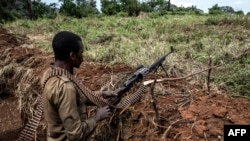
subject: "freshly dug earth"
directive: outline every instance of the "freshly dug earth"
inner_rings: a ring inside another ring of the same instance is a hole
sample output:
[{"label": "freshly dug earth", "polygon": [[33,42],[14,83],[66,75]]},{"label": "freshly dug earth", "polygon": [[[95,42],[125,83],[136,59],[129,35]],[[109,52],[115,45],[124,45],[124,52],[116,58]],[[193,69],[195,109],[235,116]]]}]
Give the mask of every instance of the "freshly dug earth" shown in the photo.
[{"label": "freshly dug earth", "polygon": [[[169,81],[149,86],[139,101],[133,105],[123,110],[116,110],[112,109],[113,115],[99,124],[90,138],[90,140],[121,140],[138,141],[143,140],[182,141],[217,141],[219,137],[223,138],[223,128],[224,124],[250,124],[250,101],[242,98],[230,98],[224,91],[219,91],[216,87],[212,87],[210,93],[207,92],[207,88],[196,81],[189,80]],[[8,33],[6,29],[0,28],[0,76],[0,111],[0,141],[13,141],[17,138],[24,123],[31,114],[36,98],[41,92],[41,88],[38,79],[53,60],[53,54],[41,51],[35,48],[31,48],[25,36],[19,36]],[[113,89],[119,87],[127,76],[135,70],[123,64],[108,65],[95,62],[85,61],[76,72],[76,76],[88,87],[94,91],[108,88]],[[164,74],[152,74],[144,79],[152,79],[164,77]],[[128,94],[132,94],[141,86],[138,83]],[[96,107],[89,107],[90,115]],[[24,74],[27,74],[25,81],[24,80]],[[41,135],[40,140],[45,140]],[[27,83],[33,83],[30,85],[24,85]],[[20,72],[20,75],[15,74]]]}]

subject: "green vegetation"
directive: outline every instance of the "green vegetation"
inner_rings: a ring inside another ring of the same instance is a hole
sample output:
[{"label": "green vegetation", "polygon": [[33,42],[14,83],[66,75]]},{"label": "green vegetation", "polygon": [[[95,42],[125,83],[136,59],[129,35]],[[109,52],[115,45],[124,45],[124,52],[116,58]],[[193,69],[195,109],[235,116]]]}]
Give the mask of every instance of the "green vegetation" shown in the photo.
[{"label": "green vegetation", "polygon": [[[1,0],[0,5],[0,23],[4,23],[10,21],[18,19],[30,19],[34,20],[40,18],[54,18],[58,15],[70,16],[72,17],[79,18],[97,16],[105,15],[108,16],[112,15],[133,16],[138,16],[141,12],[152,13],[152,16],[162,16],[171,14],[174,15],[185,15],[189,14],[196,15],[206,15],[202,10],[193,5],[189,7],[179,7],[171,3],[171,0],[166,1],[164,0],[142,1],[136,0],[101,0],[101,11],[98,10],[96,4],[96,0],[57,0],[61,4],[52,3],[48,5],[40,0]],[[240,10],[236,12],[231,6],[222,6],[220,7],[216,4],[210,8],[208,14],[213,15],[231,14],[244,15],[244,12]],[[249,11],[246,15],[250,15]]]},{"label": "green vegetation", "polygon": [[[235,11],[230,7],[226,6],[220,7],[216,5],[209,9],[209,13],[205,14],[194,6],[188,8],[178,7],[174,5],[169,6],[171,1],[165,2],[160,0],[155,3],[136,3],[136,0],[126,1],[113,1],[103,0],[101,1],[104,6],[102,9],[103,14],[96,12],[94,1],[88,1],[86,4],[79,0],[78,3],[74,3],[70,0],[62,0],[63,4],[58,13],[53,16],[47,16],[43,9],[52,8],[51,12],[56,11],[55,6],[46,7],[46,5],[37,0],[37,5],[41,4],[39,8],[33,3],[35,13],[37,20],[28,20],[21,18],[12,22],[6,22],[8,18],[2,19],[5,28],[9,29],[16,34],[23,34],[27,35],[35,46],[47,51],[51,51],[51,41],[54,34],[59,31],[64,30],[72,31],[80,35],[84,41],[85,49],[85,55],[95,61],[112,64],[119,63],[125,63],[133,67],[150,64],[156,59],[168,51],[170,46],[174,46],[176,52],[167,58],[166,63],[169,72],[182,75],[206,68],[211,58],[214,65],[223,64],[222,66],[212,71],[212,76],[211,81],[215,83],[220,89],[224,89],[234,95],[238,95],[250,97],[250,19],[249,13],[245,15],[240,11]],[[201,83],[206,83],[206,73],[195,78]],[[9,14],[11,19],[15,19],[11,11],[4,16]],[[71,12],[73,6],[75,11]],[[85,7],[85,12],[81,9]]]}]

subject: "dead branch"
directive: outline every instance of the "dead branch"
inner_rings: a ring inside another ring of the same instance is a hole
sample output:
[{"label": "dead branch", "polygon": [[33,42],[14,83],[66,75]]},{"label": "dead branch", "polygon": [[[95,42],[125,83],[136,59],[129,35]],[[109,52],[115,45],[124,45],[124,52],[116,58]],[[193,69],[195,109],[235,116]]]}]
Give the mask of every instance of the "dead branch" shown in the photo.
[{"label": "dead branch", "polygon": [[[156,121],[157,125],[160,125],[159,114],[158,109],[156,104],[156,100],[154,94],[154,90],[156,82],[156,78],[153,84],[152,82],[151,89],[151,93],[153,106],[155,113]],[[160,131],[159,127],[158,126],[158,131]]]},{"label": "dead branch", "polygon": [[166,130],[162,136],[162,140],[166,141],[165,140],[169,132],[173,125],[180,121],[179,119],[177,120],[170,125]]},{"label": "dead branch", "polygon": [[120,119],[119,125],[119,129],[117,134],[116,141],[119,141],[122,130],[122,121]]},{"label": "dead branch", "polygon": [[[208,93],[210,93],[210,88],[211,74],[211,70],[210,68],[208,71],[207,81],[207,85]],[[209,61],[209,66],[211,69],[212,64],[212,59],[210,56]]]},{"label": "dead branch", "polygon": [[176,134],[173,139],[175,140],[173,141],[175,141],[179,138],[182,133],[183,132],[180,132]]},{"label": "dead branch", "polygon": [[[156,82],[171,81],[180,80],[188,78],[196,75],[206,71],[209,70],[216,68],[222,65],[217,65],[219,66],[214,66],[200,71],[195,73],[190,74],[182,77],[174,78],[167,78],[157,79]],[[154,82],[156,80],[147,80],[149,81],[145,81],[144,80],[143,85],[145,85],[145,86]]]}]

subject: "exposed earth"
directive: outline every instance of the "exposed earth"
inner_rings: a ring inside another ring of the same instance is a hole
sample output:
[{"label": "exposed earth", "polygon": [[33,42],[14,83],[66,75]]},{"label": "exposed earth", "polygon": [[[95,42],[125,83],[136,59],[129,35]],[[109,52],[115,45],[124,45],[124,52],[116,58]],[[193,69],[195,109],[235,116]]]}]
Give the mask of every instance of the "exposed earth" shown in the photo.
[{"label": "exposed earth", "polygon": [[[135,141],[141,140],[184,141],[217,141],[223,138],[223,128],[224,124],[250,124],[250,101],[242,98],[230,98],[227,93],[213,86],[208,94],[207,88],[198,82],[189,80],[169,81],[161,83],[156,83],[155,86],[149,86],[141,99],[133,105],[123,110],[114,111],[113,116],[101,122],[89,140],[103,140],[107,141],[118,140],[124,140]],[[12,141],[16,140],[25,121],[29,115],[37,95],[41,93],[41,88],[35,78],[39,78],[53,60],[53,54],[45,52],[31,46],[29,39],[25,35],[19,36],[11,34],[6,29],[0,28],[0,116],[0,141]],[[103,88],[115,88],[130,74],[135,70],[124,64],[109,65],[86,60],[77,71],[76,69],[76,76],[88,87],[93,91],[97,91]],[[157,74],[152,74],[144,79],[151,79],[165,77],[162,72]],[[127,94],[133,94],[140,85],[139,83]],[[24,73],[30,79],[24,81]],[[95,107],[89,107],[90,115]],[[33,85],[27,85],[23,82],[29,82]],[[41,134],[40,140],[44,140]],[[174,75],[170,77],[180,77]],[[20,75],[14,74],[21,72]]]}]

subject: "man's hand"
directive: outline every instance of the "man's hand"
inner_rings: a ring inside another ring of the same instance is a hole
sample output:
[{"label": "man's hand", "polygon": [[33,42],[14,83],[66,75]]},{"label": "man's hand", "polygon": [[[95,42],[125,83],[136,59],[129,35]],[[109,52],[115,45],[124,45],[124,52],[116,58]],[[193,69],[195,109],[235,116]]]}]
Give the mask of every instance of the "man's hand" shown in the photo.
[{"label": "man's hand", "polygon": [[108,106],[104,106],[106,107],[98,108],[94,117],[93,117],[96,122],[97,122],[106,118],[111,114],[110,111],[109,107]]}]

